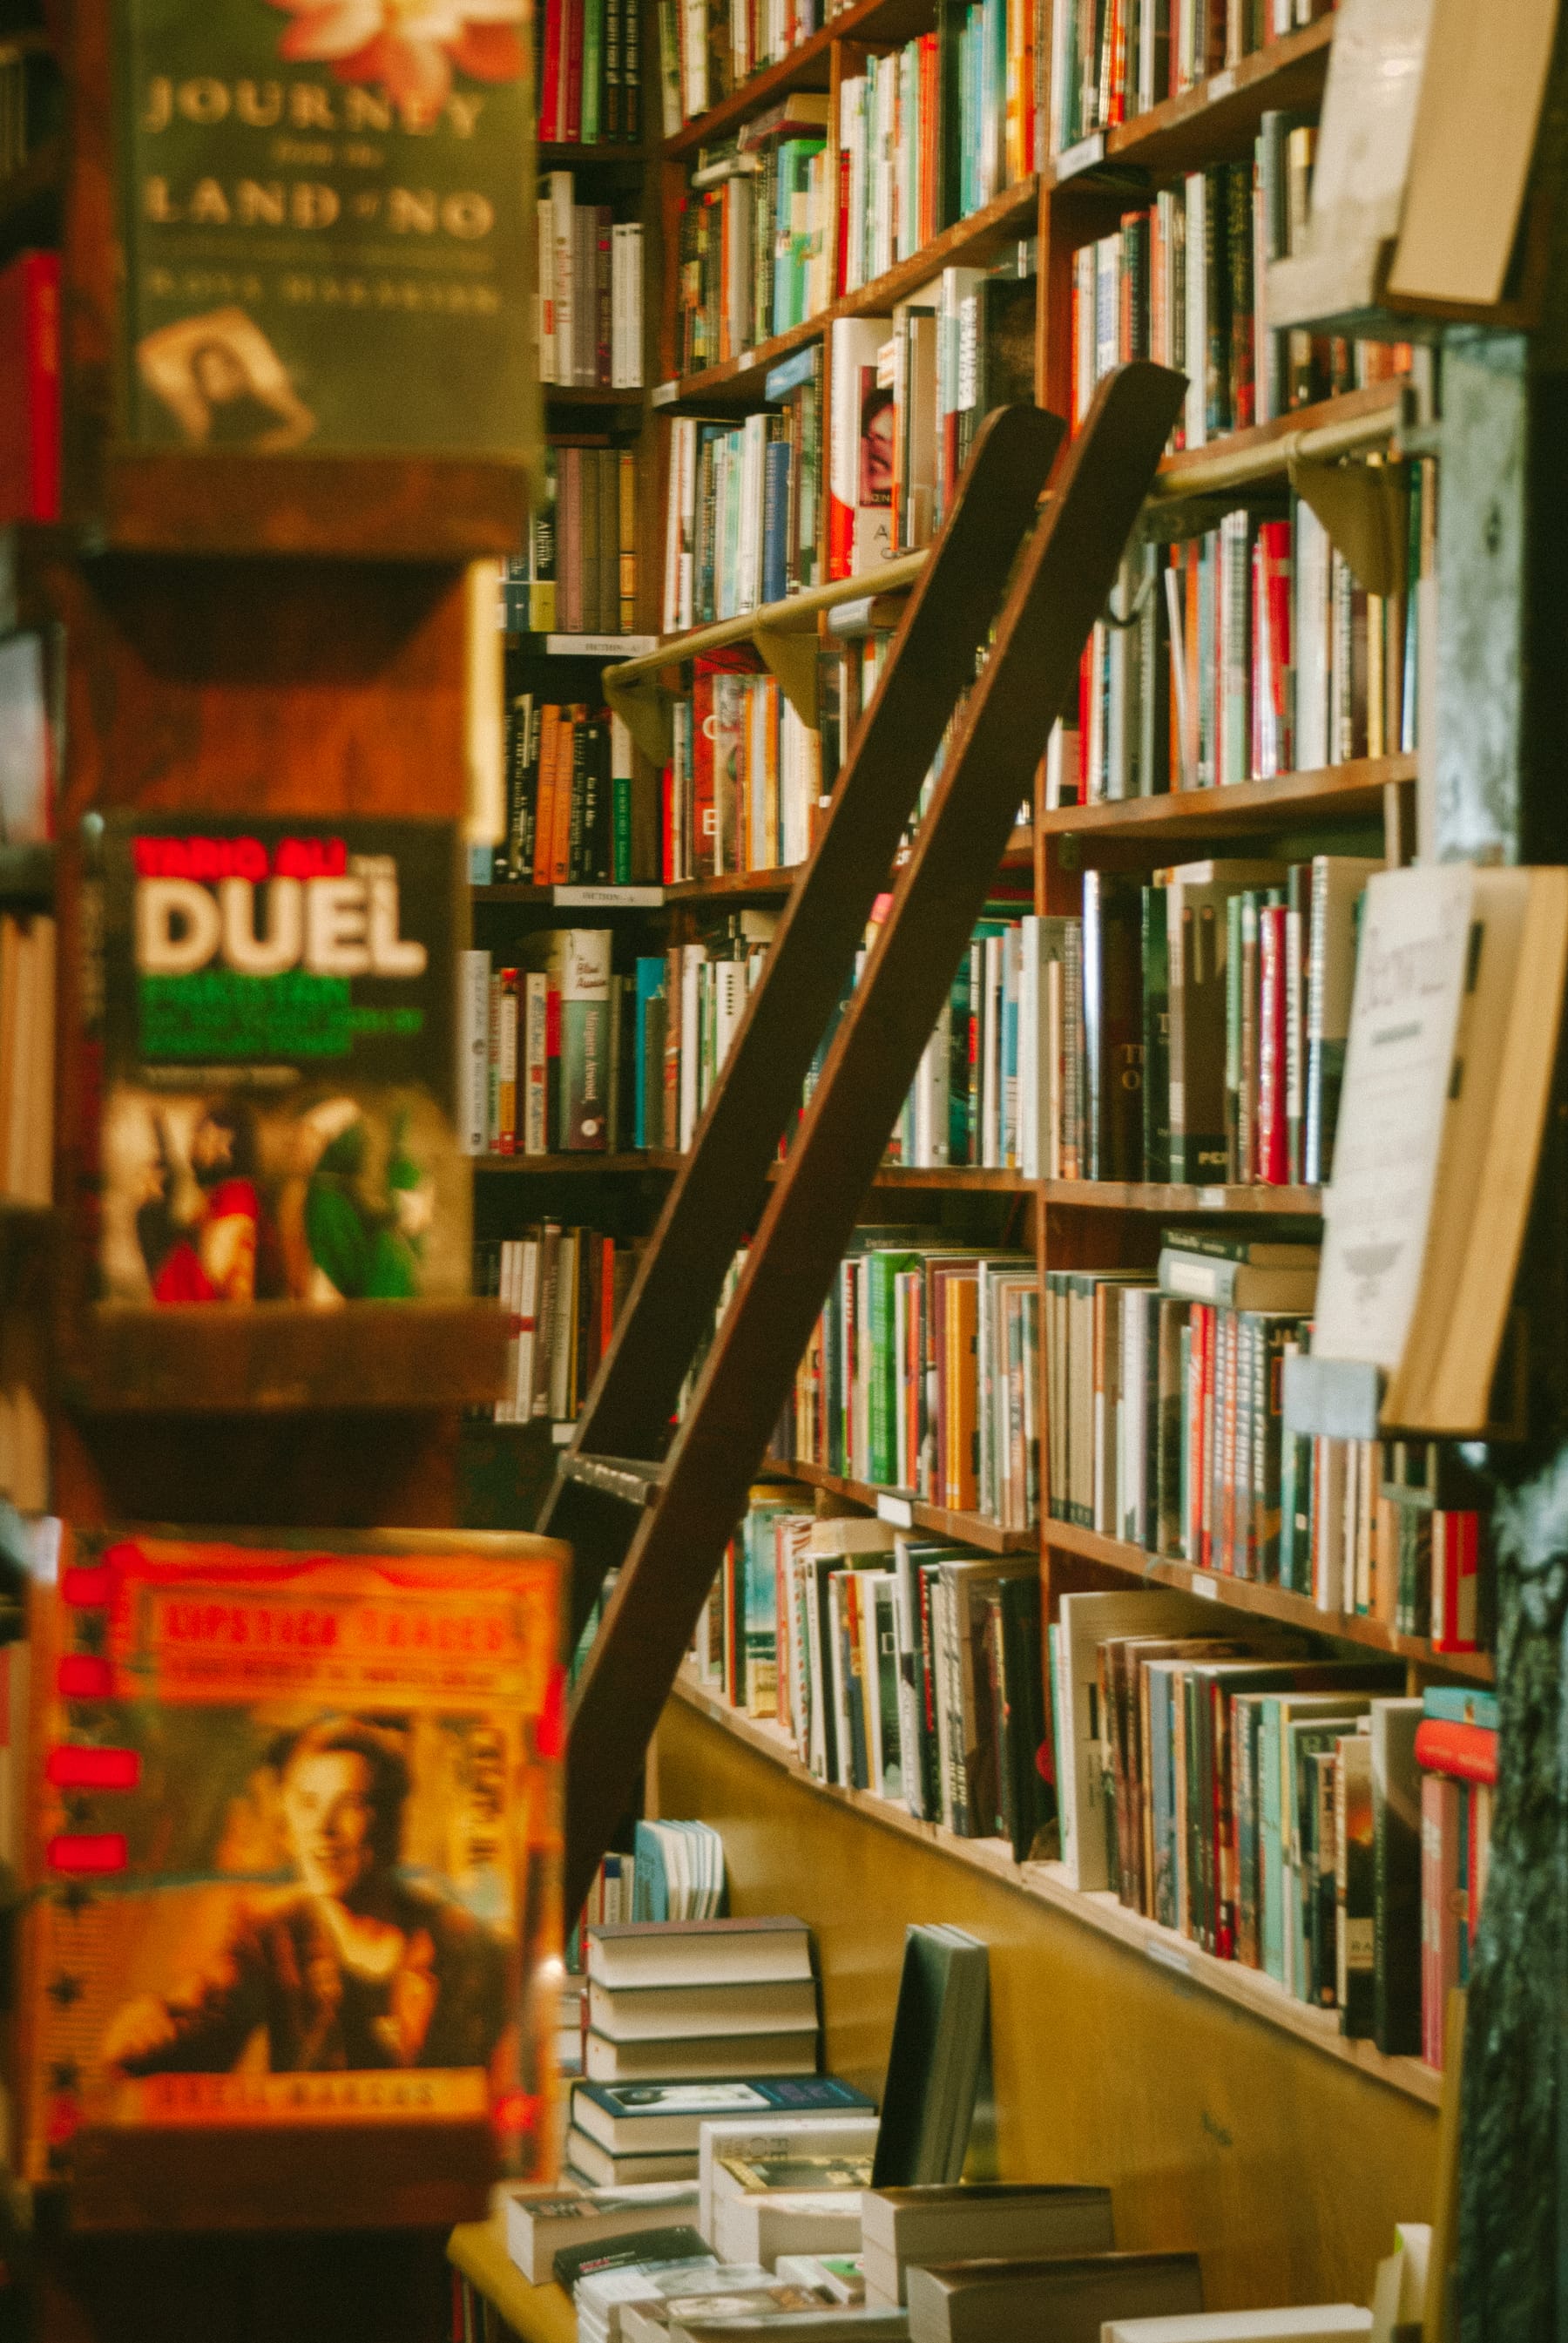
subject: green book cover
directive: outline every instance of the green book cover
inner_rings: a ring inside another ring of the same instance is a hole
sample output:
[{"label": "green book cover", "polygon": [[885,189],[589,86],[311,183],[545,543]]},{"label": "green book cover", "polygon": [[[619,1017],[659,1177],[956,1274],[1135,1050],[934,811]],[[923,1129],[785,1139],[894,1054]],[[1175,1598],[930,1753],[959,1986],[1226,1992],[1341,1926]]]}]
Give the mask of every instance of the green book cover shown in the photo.
[{"label": "green book cover", "polygon": [[313,0],[127,0],[114,11],[118,38],[118,233],[124,268],[123,428],[132,443],[257,454],[397,452],[517,458],[528,407],[530,239],[537,232],[528,194],[528,28],[523,0],[421,12]]},{"label": "green book cover", "polygon": [[631,826],[631,803],[632,783],[629,776],[618,775],[612,779],[612,849],[611,882],[617,885],[630,884],[632,877]]},{"label": "green book cover", "polygon": [[899,1273],[921,1267],[919,1254],[875,1252],[869,1258],[869,1322],[872,1370],[869,1396],[869,1478],[873,1483],[890,1484],[896,1480],[896,1413],[904,1380],[895,1343],[895,1282]]},{"label": "green book cover", "polygon": [[141,1305],[461,1297],[470,1287],[470,1187],[455,1128],[460,847],[454,825],[410,820],[246,819],[113,814],[91,817],[83,838],[87,934],[96,936],[85,1013],[89,1046],[103,1054],[97,1132],[83,1150],[81,1206],[97,1237],[100,1299]]},{"label": "green book cover", "polygon": [[583,46],[580,136],[585,146],[598,144],[602,135],[601,101],[605,37],[605,0],[583,0]]}]

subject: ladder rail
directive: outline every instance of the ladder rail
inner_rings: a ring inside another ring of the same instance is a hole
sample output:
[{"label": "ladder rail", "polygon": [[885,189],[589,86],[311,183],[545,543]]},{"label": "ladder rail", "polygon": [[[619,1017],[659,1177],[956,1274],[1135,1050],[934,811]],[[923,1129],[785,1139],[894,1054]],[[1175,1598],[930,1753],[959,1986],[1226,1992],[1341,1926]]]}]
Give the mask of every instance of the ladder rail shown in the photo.
[{"label": "ladder rail", "polygon": [[[960,693],[967,688],[1064,434],[1060,419],[1034,407],[1000,409],[983,423],[942,533],[916,587],[855,749],[838,783],[819,842],[791,896],[685,1163],[672,1186],[568,1452],[649,1459],[663,1450],[682,1381],[712,1319],[730,1261],[762,1208],[768,1175],[821,1036],[849,976],[877,894],[883,890],[910,815]],[[622,1557],[626,1528],[614,1498],[560,1470],[538,1527],[574,1544],[571,1634],[579,1634],[609,1565]]]},{"label": "ladder rail", "polygon": [[662,1495],[639,1523],[573,1703],[568,1745],[567,1908],[578,1909],[631,1789],[705,1600],[724,1542],[733,1531],[815,1320],[970,932],[1091,626],[1101,609],[1185,392],[1184,377],[1141,362],[1104,380],[1009,594],[993,646],[865,970],[764,1214],[671,1454]]}]

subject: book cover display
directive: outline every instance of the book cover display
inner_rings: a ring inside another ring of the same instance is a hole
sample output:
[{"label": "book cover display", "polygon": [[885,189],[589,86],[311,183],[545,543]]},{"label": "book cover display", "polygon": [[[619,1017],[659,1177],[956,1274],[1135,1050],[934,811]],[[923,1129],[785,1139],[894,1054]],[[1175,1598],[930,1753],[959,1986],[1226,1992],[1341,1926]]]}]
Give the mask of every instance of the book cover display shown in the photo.
[{"label": "book cover display", "polygon": [[26,2177],[38,2182],[69,2172],[73,2142],[85,2127],[145,2133],[209,2127],[216,2137],[289,2127],[436,2124],[490,2117],[506,2167],[523,2177],[549,2177],[556,1986],[560,1960],[558,1574],[564,1549],[536,1539],[431,1534],[333,1534],[331,1551],[254,1539],[106,1530],[43,1541],[33,1581],[31,1885],[23,1946],[22,2035]]},{"label": "book cover display", "polygon": [[531,193],[525,0],[464,0],[413,10],[390,0],[239,0],[216,10],[205,0],[130,0],[116,12],[120,41],[120,205],[126,313],[125,427],[134,443],[245,454],[419,452],[518,458],[528,405]]},{"label": "book cover display", "polygon": [[240,821],[108,815],[86,825],[88,1047],[102,1051],[96,1159],[84,1164],[85,1204],[95,1230],[100,1299],[145,1305],[465,1298],[469,1289],[471,1195],[454,1127],[458,843],[450,825],[405,820]]}]

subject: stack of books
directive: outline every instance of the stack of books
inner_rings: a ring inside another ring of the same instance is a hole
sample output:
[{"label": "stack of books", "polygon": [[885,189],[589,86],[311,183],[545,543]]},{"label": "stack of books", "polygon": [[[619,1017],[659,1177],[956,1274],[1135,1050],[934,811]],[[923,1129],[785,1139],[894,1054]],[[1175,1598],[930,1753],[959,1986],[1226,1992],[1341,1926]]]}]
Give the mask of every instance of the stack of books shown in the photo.
[{"label": "stack of books", "polygon": [[868,2303],[896,2305],[908,2300],[908,2276],[912,2267],[990,2258],[1016,2258],[1107,2252],[1115,2245],[1110,2190],[1098,2187],[960,2184],[872,2188],[862,2197],[862,2258]]},{"label": "stack of books", "polygon": [[585,2066],[591,2081],[647,2083],[815,2074],[818,2065],[818,2007],[809,1930],[799,1920],[707,1920],[664,1924],[623,1924],[588,1931],[588,2026]]},{"label": "stack of books", "polygon": [[511,1317],[507,1396],[494,1403],[492,1420],[500,1423],[570,1423],[580,1413],[637,1271],[641,1243],[623,1244],[596,1230],[546,1220],[508,1239],[480,1239],[475,1245],[474,1293],[500,1300]]},{"label": "stack of books", "polygon": [[745,2153],[746,2143],[731,2140],[716,2143],[706,2195],[707,2231],[717,2255],[727,2260],[753,2259],[772,2267],[781,2254],[852,2254],[859,2252],[861,2192],[870,2181],[875,2145],[874,2127],[863,2127],[873,2135],[836,2151],[809,2136],[763,2144],[767,2153]]},{"label": "stack of books", "polygon": [[634,1078],[633,982],[613,966],[615,933],[605,928],[531,930],[518,940],[511,966],[481,948],[463,953],[459,1061],[463,1076],[462,1135],[467,1152],[528,1155],[615,1152],[630,1132]]},{"label": "stack of books", "polygon": [[508,2192],[504,2202],[507,2241],[510,2258],[531,2284],[541,2285],[550,2280],[558,2250],[598,2247],[658,2227],[692,2221],[699,2199],[695,2186],[682,2180],[672,2183],[651,2181],[609,2189],[551,2193],[525,2189]]},{"label": "stack of books", "polygon": [[854,2087],[832,2076],[799,2075],[663,2084],[606,2084],[580,2080],[572,2089],[570,2145],[571,2170],[598,2190],[643,2181],[697,2181],[709,2173],[699,2195],[699,2225],[710,2238],[711,2150],[719,2137],[757,2152],[782,2153],[799,2134],[819,2146],[863,2147],[876,2133],[872,2102]]},{"label": "stack of books", "polygon": [[725,362],[806,322],[829,306],[832,287],[830,182],[825,143],[829,100],[823,93],[799,92],[747,123],[723,146],[700,149],[679,220],[680,287],[677,315],[677,367],[683,376]]},{"label": "stack of books", "polygon": [[642,387],[643,309],[642,305],[643,240],[640,221],[616,222],[610,204],[578,205],[572,172],[549,172],[538,201],[538,254],[539,347],[541,380],[563,388]]}]

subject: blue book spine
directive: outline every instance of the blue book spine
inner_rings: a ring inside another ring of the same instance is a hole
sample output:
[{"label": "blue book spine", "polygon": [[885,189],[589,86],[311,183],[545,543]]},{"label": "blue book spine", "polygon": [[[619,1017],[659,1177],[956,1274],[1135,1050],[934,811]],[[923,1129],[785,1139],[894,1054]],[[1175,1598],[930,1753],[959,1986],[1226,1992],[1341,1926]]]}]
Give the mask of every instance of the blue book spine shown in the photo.
[{"label": "blue book spine", "polygon": [[[652,1004],[664,997],[666,965],[659,957],[640,957],[637,962],[636,990],[634,1135],[636,1147],[642,1150],[650,1144],[648,1133],[649,1071],[648,1061],[648,1011]],[[657,1071],[656,1089],[662,1107],[662,1065]]]},{"label": "blue book spine", "polygon": [[766,447],[764,460],[764,528],[762,577],[762,599],[769,603],[783,600],[788,591],[787,570],[789,449],[788,441],[777,440]]}]

